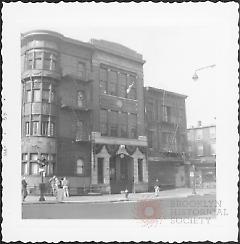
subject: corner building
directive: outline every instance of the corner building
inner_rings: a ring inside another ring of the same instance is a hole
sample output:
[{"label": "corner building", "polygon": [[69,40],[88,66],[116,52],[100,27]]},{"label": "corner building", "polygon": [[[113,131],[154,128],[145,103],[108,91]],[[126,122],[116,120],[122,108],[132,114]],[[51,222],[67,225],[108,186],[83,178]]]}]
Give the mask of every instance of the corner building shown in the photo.
[{"label": "corner building", "polygon": [[36,160],[43,155],[48,161],[45,182],[54,174],[60,177],[66,176],[69,180],[71,194],[80,194],[84,191],[97,191],[105,193],[119,193],[127,188],[131,192],[146,191],[148,187],[148,174],[146,158],[147,148],[147,140],[144,134],[143,70],[144,61],[141,55],[130,49],[119,44],[101,40],[92,40],[88,43],[72,39],[55,32],[40,30],[23,34],[21,42],[22,74],[22,174],[26,176],[31,192],[37,191],[40,181],[39,168]]}]

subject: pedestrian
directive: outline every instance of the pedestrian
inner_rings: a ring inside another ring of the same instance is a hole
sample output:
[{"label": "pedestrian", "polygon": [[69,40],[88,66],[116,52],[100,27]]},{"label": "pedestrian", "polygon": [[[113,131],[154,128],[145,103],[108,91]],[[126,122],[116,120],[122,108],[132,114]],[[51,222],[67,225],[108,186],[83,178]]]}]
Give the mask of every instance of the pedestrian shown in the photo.
[{"label": "pedestrian", "polygon": [[27,183],[25,177],[23,177],[22,180],[22,199],[24,202],[28,194],[27,189]]},{"label": "pedestrian", "polygon": [[158,178],[156,181],[155,187],[154,185],[155,195],[157,197],[159,195],[160,187],[159,188]]},{"label": "pedestrian", "polygon": [[55,190],[55,194],[56,192],[55,196],[57,199],[58,191],[60,183],[59,179],[56,177],[55,178],[54,184],[55,182],[54,186]]},{"label": "pedestrian", "polygon": [[52,195],[55,196],[56,196],[56,188],[55,184],[56,186],[55,180],[56,182],[56,176],[54,175],[53,177],[49,179],[49,182],[51,186],[52,191]]},{"label": "pedestrian", "polygon": [[65,176],[62,181],[62,184],[64,193],[64,197],[69,197],[68,182],[68,181]]}]

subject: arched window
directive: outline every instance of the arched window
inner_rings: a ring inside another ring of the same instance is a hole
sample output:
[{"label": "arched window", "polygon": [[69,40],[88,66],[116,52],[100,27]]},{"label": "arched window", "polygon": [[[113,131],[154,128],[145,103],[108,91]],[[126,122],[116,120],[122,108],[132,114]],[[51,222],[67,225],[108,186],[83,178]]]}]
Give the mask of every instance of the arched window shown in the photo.
[{"label": "arched window", "polygon": [[82,175],[84,173],[83,169],[84,167],[84,163],[82,159],[78,159],[77,161],[76,168],[76,172],[78,175]]}]

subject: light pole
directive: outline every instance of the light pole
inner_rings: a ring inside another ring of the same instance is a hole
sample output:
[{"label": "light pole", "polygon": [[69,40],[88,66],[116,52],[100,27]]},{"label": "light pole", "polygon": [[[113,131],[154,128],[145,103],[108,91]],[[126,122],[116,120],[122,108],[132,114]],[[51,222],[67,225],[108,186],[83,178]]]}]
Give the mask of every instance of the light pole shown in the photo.
[{"label": "light pole", "polygon": [[39,201],[45,201],[44,193],[45,189],[44,179],[43,179],[44,177],[45,167],[47,164],[47,160],[44,158],[39,158],[38,160],[40,175],[41,173],[41,183],[39,184],[40,188],[40,196]]},{"label": "light pole", "polygon": [[197,81],[199,77],[198,78],[197,72],[202,70],[210,68],[213,68],[217,65],[214,64],[212,65],[210,65],[199,68],[194,71],[194,74],[192,78],[194,81]]}]

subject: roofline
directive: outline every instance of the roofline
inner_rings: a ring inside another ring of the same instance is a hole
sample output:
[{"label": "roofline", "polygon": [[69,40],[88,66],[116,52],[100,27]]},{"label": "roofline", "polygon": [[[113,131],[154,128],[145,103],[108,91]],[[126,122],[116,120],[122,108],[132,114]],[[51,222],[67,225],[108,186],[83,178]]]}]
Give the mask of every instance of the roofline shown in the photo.
[{"label": "roofline", "polygon": [[211,125],[199,126],[188,128],[186,129],[188,130],[192,130],[201,129],[213,127],[216,127],[216,125],[214,124]]},{"label": "roofline", "polygon": [[[91,45],[93,45],[95,49],[96,50],[97,50],[110,54],[121,57],[127,59],[143,64],[147,62],[146,61],[142,59],[138,58],[135,57],[127,54],[122,54],[117,50],[112,49],[108,49],[104,47],[101,47],[97,45],[91,43]],[[137,54],[142,55],[140,54],[136,52]],[[119,44],[121,45],[120,42]],[[128,48],[127,46],[126,48]]]},{"label": "roofline", "polygon": [[92,50],[96,48],[91,44],[86,42],[84,42],[74,39],[67,37],[59,33],[54,31],[44,30],[34,30],[21,34],[21,39],[22,41],[27,38],[36,35],[44,35],[53,37],[59,39],[59,40],[67,42],[72,44],[79,45],[86,47]]},{"label": "roofline", "polygon": [[177,93],[170,91],[166,91],[168,90],[152,87],[148,86],[143,88],[147,91],[152,91],[156,92],[160,93],[159,92],[163,93],[164,91],[169,94],[184,98],[186,99],[188,96],[183,94]]}]

